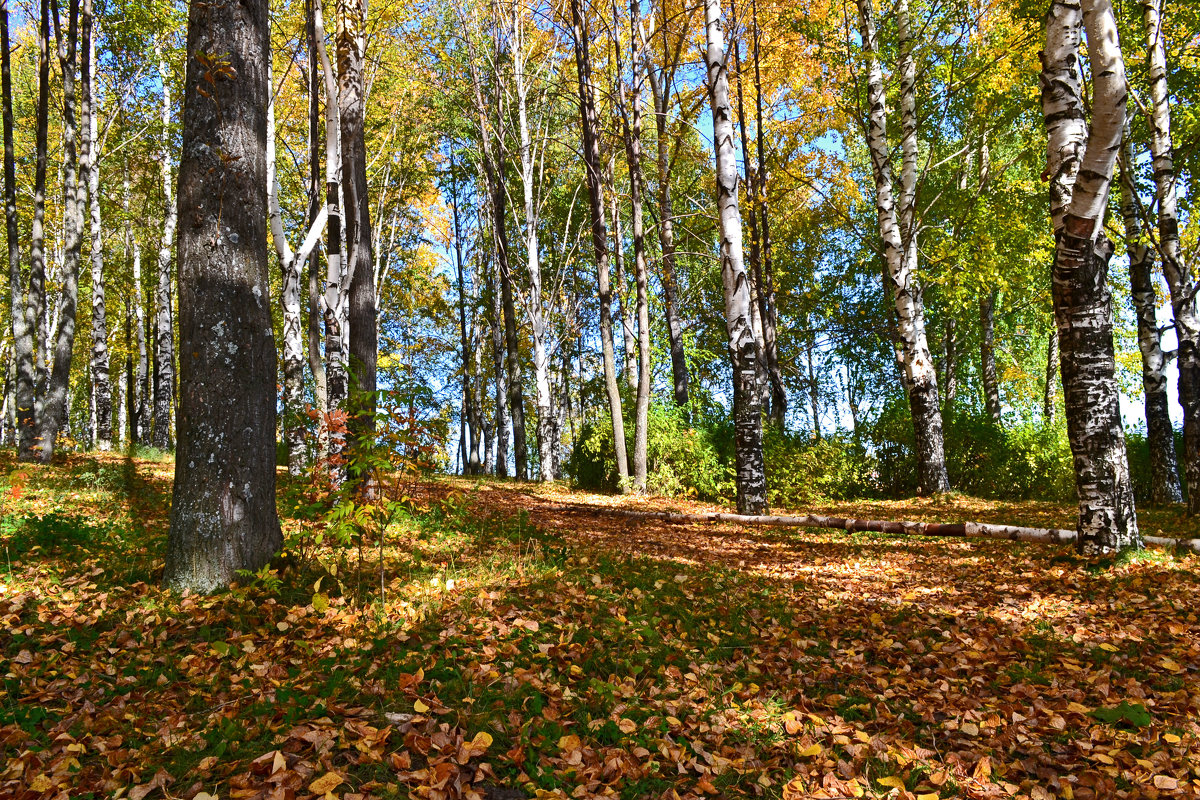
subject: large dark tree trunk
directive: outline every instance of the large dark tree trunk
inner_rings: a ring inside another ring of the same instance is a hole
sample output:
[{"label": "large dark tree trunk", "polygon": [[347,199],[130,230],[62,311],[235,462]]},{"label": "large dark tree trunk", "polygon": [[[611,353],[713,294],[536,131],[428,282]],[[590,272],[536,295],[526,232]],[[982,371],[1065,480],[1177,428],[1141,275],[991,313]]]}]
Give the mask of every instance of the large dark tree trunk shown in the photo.
[{"label": "large dark tree trunk", "polygon": [[377,307],[374,286],[372,234],[365,139],[365,89],[364,74],[366,9],[365,0],[338,0],[337,43],[342,160],[346,239],[348,250],[345,268],[351,271],[349,294],[349,344],[350,374],[357,394],[351,419],[351,433],[355,443],[362,446],[374,437],[378,348]]},{"label": "large dark tree trunk", "polygon": [[629,474],[621,398],[616,374],[615,353],[611,312],[612,302],[609,267],[608,233],[605,216],[599,141],[599,125],[596,111],[588,31],[581,8],[581,0],[571,0],[574,50],[576,61],[580,103],[582,151],[589,196],[592,238],[597,267],[600,332],[605,385],[614,437],[615,452],[620,485],[624,490]]},{"label": "large dark tree trunk", "polygon": [[178,242],[180,305],[181,375],[176,468],[164,584],[178,590],[212,592],[236,579],[238,570],[255,570],[265,564],[282,543],[275,503],[275,392],[276,354],[272,331],[267,251],[266,111],[268,105],[269,11],[266,0],[213,4],[192,0],[189,11],[182,154],[179,173],[179,216],[183,221]]},{"label": "large dark tree trunk", "polygon": [[[1077,548],[1084,554],[1100,554],[1143,545],[1136,518],[1115,376],[1112,305],[1107,278],[1113,247],[1102,231],[1106,202],[1124,125],[1126,98],[1125,70],[1117,41],[1115,20],[1109,0],[1083,0],[1082,7],[1066,0],[1053,0],[1046,20],[1046,46],[1042,55],[1041,101],[1047,131],[1051,218],[1057,236],[1051,283],[1059,338],[1066,419],[1075,468],[1079,511]],[[1085,114],[1078,52],[1082,31],[1086,30],[1092,81],[1091,120]]]}]

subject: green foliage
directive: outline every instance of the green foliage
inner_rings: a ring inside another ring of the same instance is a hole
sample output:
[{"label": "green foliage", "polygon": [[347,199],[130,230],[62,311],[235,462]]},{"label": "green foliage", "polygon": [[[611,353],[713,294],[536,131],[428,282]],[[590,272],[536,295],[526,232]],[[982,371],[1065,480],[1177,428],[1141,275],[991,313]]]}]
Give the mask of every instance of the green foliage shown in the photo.
[{"label": "green foliage", "polygon": [[106,523],[98,524],[88,517],[56,510],[45,515],[24,517],[15,515],[0,516],[0,542],[4,543],[9,558],[16,558],[37,547],[45,552],[63,553],[101,543],[114,533],[113,525]]},{"label": "green foliage", "polygon": [[1103,722],[1114,725],[1121,725],[1134,728],[1148,727],[1152,722],[1152,718],[1146,707],[1141,704],[1132,704],[1127,701],[1123,701],[1117,706],[1112,708],[1100,707],[1090,712],[1090,716]]},{"label": "green foliage", "polygon": [[[717,499],[729,496],[733,492],[731,457],[720,452],[717,445],[723,431],[721,423],[689,424],[682,410],[668,402],[652,402],[649,412],[647,446],[648,461],[647,490],[653,494],[675,497],[689,496],[704,499]],[[566,465],[566,473],[575,487],[593,490],[614,491],[619,487],[611,421],[605,416],[597,423],[584,426]],[[625,425],[631,470],[634,428],[633,420],[626,418]]]},{"label": "green foliage", "polygon": [[765,430],[764,451],[768,483],[769,500],[772,506],[796,507],[824,501],[862,497],[872,493],[871,474],[873,463],[861,445],[842,435],[815,439],[806,434],[789,433],[769,425]]},{"label": "green foliage", "polygon": [[[985,413],[978,411],[961,411],[947,421],[945,429],[945,447],[948,473],[954,489],[970,495],[992,499],[1069,501],[1074,499],[1073,467],[1064,425],[1047,426],[1039,421],[1026,422],[1008,428],[995,424]],[[918,492],[912,427],[907,407],[901,398],[887,406],[877,421],[867,431],[867,440],[878,464],[877,487],[881,494],[892,497],[910,496]]]}]

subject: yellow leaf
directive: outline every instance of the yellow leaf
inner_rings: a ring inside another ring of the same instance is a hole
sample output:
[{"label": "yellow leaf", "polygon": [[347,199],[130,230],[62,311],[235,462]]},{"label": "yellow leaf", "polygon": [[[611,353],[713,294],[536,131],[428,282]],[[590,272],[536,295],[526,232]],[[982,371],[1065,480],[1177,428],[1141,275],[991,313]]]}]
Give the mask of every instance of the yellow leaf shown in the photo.
[{"label": "yellow leaf", "polygon": [[627,734],[631,734],[637,730],[637,723],[628,718],[623,718],[618,722],[618,727],[621,732]]},{"label": "yellow leaf", "polygon": [[53,788],[54,784],[45,774],[38,774],[30,783],[28,787],[32,792],[41,793]]},{"label": "yellow leaf", "polygon": [[1108,652],[1117,652],[1119,648],[1109,643],[1102,643],[1099,648]]},{"label": "yellow leaf", "polygon": [[425,713],[429,711],[430,707],[419,699],[414,702],[414,710],[418,713]]},{"label": "yellow leaf", "polygon": [[680,727],[682,724],[680,720],[673,716],[669,716],[665,719],[671,727]]},{"label": "yellow leaf", "polygon": [[1088,714],[1092,709],[1076,702],[1072,702],[1068,704],[1068,710],[1075,713],[1084,714]]},{"label": "yellow leaf", "polygon": [[1168,657],[1163,656],[1159,661],[1159,665],[1172,672],[1182,672],[1184,669],[1179,663]]},{"label": "yellow leaf", "polygon": [[935,792],[931,793],[925,793],[917,795],[917,800],[940,800],[939,794]]},{"label": "yellow leaf", "polygon": [[578,735],[570,734],[564,736],[559,739],[558,744],[560,750],[568,751],[580,749],[581,747],[581,741]]},{"label": "yellow leaf", "polygon": [[904,790],[907,788],[903,780],[899,777],[894,775],[878,779],[878,783],[883,786]]},{"label": "yellow leaf", "polygon": [[471,741],[472,749],[485,750],[493,744],[493,737],[488,733],[484,731],[479,731]]},{"label": "yellow leaf", "polygon": [[219,800],[219,796],[207,793],[202,791],[196,794],[193,798],[193,800]]},{"label": "yellow leaf", "polygon": [[1170,733],[1165,733],[1162,737],[1164,741],[1173,744],[1178,744],[1181,742],[1181,738],[1178,735]]},{"label": "yellow leaf", "polygon": [[318,795],[323,795],[331,791],[343,782],[342,776],[335,772],[329,772],[310,783],[308,787],[311,792]]},{"label": "yellow leaf", "polygon": [[798,756],[803,757],[812,757],[820,755],[823,751],[822,745],[814,744],[798,752]]}]

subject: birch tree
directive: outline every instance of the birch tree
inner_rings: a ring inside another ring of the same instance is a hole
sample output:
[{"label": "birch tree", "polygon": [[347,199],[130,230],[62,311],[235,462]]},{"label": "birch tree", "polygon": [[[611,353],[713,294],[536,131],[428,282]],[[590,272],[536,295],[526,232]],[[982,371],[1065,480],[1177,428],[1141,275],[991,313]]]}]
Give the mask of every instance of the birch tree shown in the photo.
[{"label": "birch tree", "polygon": [[338,101],[340,108],[342,174],[346,216],[347,261],[345,268],[349,274],[347,319],[349,324],[348,355],[357,393],[350,422],[353,434],[360,444],[370,440],[374,431],[376,402],[375,398],[378,349],[377,306],[374,285],[371,224],[365,135],[366,95],[364,64],[366,45],[366,0],[337,0]]},{"label": "birch tree", "polygon": [[1163,262],[1163,271],[1170,291],[1178,345],[1177,353],[1179,400],[1184,412],[1184,462],[1189,489],[1188,514],[1200,514],[1200,282],[1181,258],[1176,177],[1164,36],[1162,28],[1162,0],[1141,0],[1148,52],[1152,125],[1151,146],[1158,215],[1158,236]]},{"label": "birch tree", "polygon": [[[19,454],[24,461],[32,456],[34,424],[34,343],[30,307],[21,274],[20,245],[18,221],[14,140],[13,99],[9,39],[9,14],[7,0],[0,0],[0,87],[3,107],[2,111],[4,158],[5,223],[10,299],[10,320],[12,333],[14,370],[13,410]],[[41,187],[44,192],[44,133],[42,119],[43,84],[39,64],[38,149],[37,161],[43,176]],[[45,57],[43,47],[41,57]]]},{"label": "birch tree", "polygon": [[155,47],[161,85],[161,112],[162,134],[160,156],[160,177],[165,200],[163,229],[157,256],[155,293],[153,399],[151,431],[151,442],[157,449],[166,450],[172,447],[171,414],[174,403],[175,365],[174,333],[172,301],[173,297],[172,264],[178,215],[172,173],[171,105],[170,88],[171,72],[163,56],[161,45]]},{"label": "birch tree", "polygon": [[67,30],[64,37],[56,6],[54,17],[59,62],[62,72],[63,148],[63,237],[61,287],[53,347],[53,360],[39,422],[39,459],[48,464],[53,456],[57,437],[67,421],[69,380],[73,357],[78,295],[78,276],[82,245],[83,207],[86,184],[80,180],[79,133],[77,110],[77,78],[79,30],[79,0],[71,0],[68,10]]},{"label": "birch tree", "polygon": [[621,397],[617,379],[612,319],[612,299],[609,269],[609,252],[601,170],[600,133],[596,107],[590,49],[590,33],[581,6],[581,0],[571,0],[572,32],[577,71],[581,127],[582,152],[589,198],[592,241],[597,273],[597,287],[603,372],[612,428],[619,485],[623,488],[627,486],[629,474]]},{"label": "birch tree", "polygon": [[270,50],[268,2],[261,0],[217,5],[196,0],[190,3],[182,125],[183,145],[179,171],[180,212],[184,222],[178,241],[181,351],[189,355],[181,363],[178,444],[164,582],[170,589],[212,593],[236,579],[239,570],[257,570],[283,543],[275,503],[275,393],[276,353],[272,334],[267,253],[267,110],[272,90],[266,74]]},{"label": "birch tree", "polygon": [[[267,134],[266,167],[271,236],[279,261],[282,279],[281,302],[283,317],[283,385],[284,437],[288,453],[288,471],[293,477],[303,474],[306,460],[304,428],[302,420],[304,389],[304,348],[302,335],[301,284],[302,267],[320,242],[328,210],[324,206],[308,227],[298,251],[293,251],[285,233],[279,196],[280,190],[276,160],[274,90],[267,110]],[[268,69],[268,82],[274,87]]]},{"label": "birch tree", "polygon": [[899,2],[897,19],[901,43],[901,78],[902,164],[899,210],[893,195],[892,167],[887,134],[887,109],[875,22],[871,0],[858,0],[863,49],[868,62],[867,137],[875,186],[875,201],[887,272],[896,310],[897,352],[914,427],[920,487],[924,492],[938,493],[950,490],[946,468],[941,412],[936,374],[926,336],[923,297],[916,273],[917,243],[916,204],[917,155],[915,96],[915,70],[912,60],[906,0]]},{"label": "birch tree", "polygon": [[[647,38],[642,28],[638,0],[630,0],[629,9],[630,20],[631,76],[627,101],[619,36],[614,32],[618,88],[615,93],[622,126],[630,185],[630,202],[635,274],[638,366],[637,370],[633,472],[634,490],[641,493],[646,491],[648,464],[648,419],[651,381],[648,282],[648,272],[643,205],[644,182],[641,162],[642,116],[641,99],[643,68],[639,40]],[[613,3],[614,29],[619,31],[617,5]]]},{"label": "birch tree", "polygon": [[[1050,181],[1050,214],[1056,237],[1052,282],[1068,433],[1074,462],[1079,509],[1077,547],[1084,554],[1106,553],[1142,544],[1136,518],[1115,378],[1112,303],[1106,279],[1113,246],[1104,233],[1103,220],[1114,164],[1120,148],[1125,115],[1126,82],[1110,0],[1085,0],[1079,5],[1063,0],[1053,0],[1046,21],[1046,45],[1042,55],[1041,98],[1048,142],[1046,174]],[[1093,85],[1090,125],[1085,113],[1079,47],[1085,30]]]},{"label": "birch tree", "polygon": [[1153,278],[1154,254],[1145,237],[1140,219],[1133,172],[1133,152],[1127,123],[1123,139],[1120,169],[1120,209],[1124,224],[1126,250],[1129,261],[1131,296],[1137,322],[1137,336],[1142,365],[1142,379],[1151,471],[1151,502],[1161,504],[1182,502],[1176,454],[1174,427],[1170,417],[1166,373],[1167,359],[1161,348],[1161,336],[1156,313],[1157,301]]},{"label": "birch tree", "polygon": [[756,346],[752,325],[750,282],[743,260],[741,217],[738,204],[738,173],[724,40],[719,0],[705,0],[706,64],[707,87],[712,115],[720,237],[720,252],[725,318],[733,380],[737,505],[739,514],[763,514],[767,508],[766,479],[762,445],[761,401],[756,379]]},{"label": "birch tree", "polygon": [[104,451],[112,449],[113,435],[113,403],[110,369],[104,271],[104,244],[100,197],[100,149],[95,92],[96,64],[95,41],[95,25],[92,10],[92,0],[84,0],[84,26],[83,37],[86,44],[86,54],[82,61],[82,83],[84,128],[87,139],[87,166],[90,227],[91,299],[92,311],[91,386],[95,412],[95,440],[97,448]]}]

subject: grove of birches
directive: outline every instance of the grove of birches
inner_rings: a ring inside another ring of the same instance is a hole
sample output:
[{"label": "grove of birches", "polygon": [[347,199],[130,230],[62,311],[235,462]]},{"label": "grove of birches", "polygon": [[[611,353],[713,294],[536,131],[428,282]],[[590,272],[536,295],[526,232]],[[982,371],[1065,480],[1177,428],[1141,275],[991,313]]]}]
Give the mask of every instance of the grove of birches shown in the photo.
[{"label": "grove of birches", "polygon": [[0,343],[3,442],[23,461],[48,463],[83,450],[175,453],[165,585],[208,593],[267,563],[282,544],[275,484],[318,471],[343,498],[380,491],[361,463],[419,439],[434,471],[725,503],[752,517],[829,498],[964,496],[1078,503],[1076,547],[1087,556],[1143,547],[1136,509],[1178,504],[1199,513],[1200,423],[1200,219],[1193,212],[1200,161],[1200,5],[1182,0],[636,0],[608,4],[587,0],[235,0],[6,0],[1,10],[6,264]]}]

